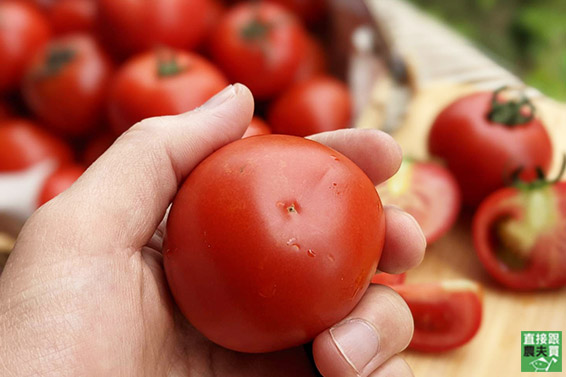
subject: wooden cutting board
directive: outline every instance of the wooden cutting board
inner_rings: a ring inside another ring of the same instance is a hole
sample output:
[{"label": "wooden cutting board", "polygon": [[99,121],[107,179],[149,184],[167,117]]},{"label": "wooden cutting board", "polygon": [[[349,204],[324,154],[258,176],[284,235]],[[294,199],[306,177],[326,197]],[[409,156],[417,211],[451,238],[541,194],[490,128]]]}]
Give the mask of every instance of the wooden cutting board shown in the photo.
[{"label": "wooden cutting board", "polygon": [[[479,281],[484,287],[484,309],[481,329],[471,343],[457,350],[440,354],[430,354],[407,351],[403,355],[412,367],[416,377],[507,377],[528,376],[532,373],[521,373],[521,331],[537,330],[560,331],[566,336],[566,290],[538,293],[518,293],[503,289],[491,280],[476,257],[471,238],[471,214],[464,214],[454,228],[440,240],[428,247],[426,256],[421,266],[408,273],[407,282],[428,282],[464,278]],[[429,127],[439,110],[456,98],[477,89],[467,86],[439,86],[417,92],[411,102],[403,125],[393,134],[403,148],[405,154],[422,159],[428,158],[426,143]],[[566,107],[551,100],[542,98],[537,101],[539,113],[546,124],[553,141],[556,161],[560,161],[560,154],[566,151]],[[566,373],[566,364],[563,360],[563,369]],[[366,123],[361,127],[372,127]],[[553,376],[566,374],[553,373]]]}]

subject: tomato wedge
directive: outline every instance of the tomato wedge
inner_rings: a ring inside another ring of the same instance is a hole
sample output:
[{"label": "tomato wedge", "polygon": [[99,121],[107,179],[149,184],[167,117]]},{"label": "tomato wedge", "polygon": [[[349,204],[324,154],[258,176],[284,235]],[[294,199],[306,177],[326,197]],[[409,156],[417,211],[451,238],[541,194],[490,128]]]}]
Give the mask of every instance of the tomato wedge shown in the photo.
[{"label": "tomato wedge", "polygon": [[481,262],[493,278],[506,287],[518,290],[533,290],[566,286],[566,182],[543,184],[525,184],[498,190],[483,201],[474,217],[473,224],[473,236],[476,252]]},{"label": "tomato wedge", "polygon": [[437,283],[398,285],[392,286],[403,298],[407,303],[414,318],[415,328],[413,338],[409,346],[412,349],[425,352],[439,352],[451,350],[468,343],[476,334],[481,324],[482,314],[482,290],[478,284],[467,280],[456,280]]},{"label": "tomato wedge", "polygon": [[395,205],[401,208],[413,216],[422,228],[428,244],[435,242],[451,228],[457,219],[461,204],[461,196],[456,180],[448,170],[439,164],[430,162],[420,162],[409,159],[405,159],[397,173],[389,180],[376,187],[384,205]]},{"label": "tomato wedge", "polygon": [[378,284],[390,286],[394,285],[403,284],[406,279],[406,273],[396,274],[391,274],[383,272],[379,272],[375,274],[371,281],[372,284]]}]

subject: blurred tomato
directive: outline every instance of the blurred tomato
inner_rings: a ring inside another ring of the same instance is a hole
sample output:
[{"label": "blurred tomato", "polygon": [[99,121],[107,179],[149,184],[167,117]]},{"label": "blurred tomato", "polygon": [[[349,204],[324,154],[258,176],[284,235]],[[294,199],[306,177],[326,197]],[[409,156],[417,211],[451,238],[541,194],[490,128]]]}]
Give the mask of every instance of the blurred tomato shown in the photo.
[{"label": "blurred tomato", "polygon": [[25,101],[34,114],[55,131],[72,136],[80,136],[91,132],[100,120],[103,113],[104,103],[112,70],[110,61],[91,36],[84,34],[75,34],[52,40],[33,60],[32,64],[27,71],[23,83],[23,93]]},{"label": "blurred tomato", "polygon": [[308,35],[306,49],[300,65],[295,77],[295,82],[303,81],[318,75],[325,74],[327,70],[326,56],[322,45],[317,39]]},{"label": "blurred tomato", "polygon": [[68,164],[60,167],[48,176],[46,180],[43,184],[37,199],[37,207],[39,207],[55,197],[70,187],[85,171],[84,167],[74,164]]},{"label": "blurred tomato", "polygon": [[231,80],[243,83],[248,86],[256,98],[263,99],[275,96],[292,83],[297,74],[307,47],[307,41],[306,32],[293,15],[284,9],[274,4],[266,3],[244,3],[231,8],[224,16],[211,38],[211,52],[215,61],[223,70]]},{"label": "blurred tomato", "polygon": [[321,20],[327,11],[326,0],[266,0],[268,1],[279,4],[285,7],[303,19],[306,23],[311,24]]},{"label": "blurred tomato", "polygon": [[383,272],[377,272],[373,277],[371,281],[372,284],[378,284],[390,286],[395,285],[403,284],[406,279],[406,273],[396,274],[391,274]]},{"label": "blurred tomato", "polygon": [[85,32],[93,30],[96,22],[97,8],[96,0],[59,0],[54,2],[47,11],[47,15],[54,32],[58,34],[65,34],[75,32]]},{"label": "blurred tomato", "polygon": [[518,100],[502,98],[504,92],[497,91],[493,93],[485,92],[472,94],[459,99],[448,106],[437,116],[430,131],[428,143],[430,153],[443,159],[457,180],[461,190],[464,203],[474,208],[490,193],[503,186],[514,170],[523,168],[527,171],[533,171],[537,166],[546,172],[552,162],[552,144],[543,124],[536,116],[530,102],[525,98]]},{"label": "blurred tomato", "polygon": [[193,109],[201,105],[218,92],[228,85],[228,81],[216,67],[204,58],[196,54],[173,49],[157,49],[157,50],[138,55],[132,58],[122,66],[112,82],[109,98],[109,113],[112,129],[118,135],[143,119],[154,116],[179,114]]},{"label": "blurred tomato", "polygon": [[461,205],[460,192],[456,181],[450,172],[440,164],[429,162],[421,162],[405,159],[397,173],[387,181],[378,186],[377,189],[384,204],[395,205],[406,211],[414,217],[421,227],[428,243],[433,243],[448,231],[453,225],[457,218]]},{"label": "blurred tomato", "polygon": [[72,161],[72,152],[70,147],[63,141],[51,135],[32,122],[24,119],[10,119],[8,120],[0,121],[0,172],[23,170],[43,161],[50,160],[56,163],[62,163]]},{"label": "blurred tomato", "polygon": [[13,109],[5,102],[1,100],[0,101],[0,120],[2,120],[10,117],[13,116]]},{"label": "blurred tomato", "polygon": [[302,136],[349,127],[351,119],[351,103],[348,89],[342,82],[328,76],[317,76],[317,77],[295,84],[271,104],[268,114],[268,121],[274,133]]},{"label": "blurred tomato", "polygon": [[259,135],[267,134],[271,134],[271,131],[269,127],[265,122],[265,121],[260,118],[256,116],[254,116],[251,121],[242,138]]},{"label": "blurred tomato", "polygon": [[156,46],[166,46],[190,49],[197,47],[205,37],[210,25],[210,18],[209,13],[215,12],[214,3],[210,0],[147,0],[143,1],[125,0],[98,0],[98,8],[101,33],[107,44],[114,46],[116,52],[123,56],[143,51]]},{"label": "blurred tomato", "polygon": [[113,133],[109,132],[105,132],[95,136],[90,140],[89,140],[85,147],[81,157],[81,161],[87,166],[89,166],[103,154],[113,143],[116,139],[116,137]]},{"label": "blurred tomato", "polygon": [[41,13],[32,6],[23,2],[11,1],[0,1],[0,92],[5,92],[17,88],[24,73],[26,67],[36,50],[41,48],[48,40],[50,36],[50,29],[47,21]]}]

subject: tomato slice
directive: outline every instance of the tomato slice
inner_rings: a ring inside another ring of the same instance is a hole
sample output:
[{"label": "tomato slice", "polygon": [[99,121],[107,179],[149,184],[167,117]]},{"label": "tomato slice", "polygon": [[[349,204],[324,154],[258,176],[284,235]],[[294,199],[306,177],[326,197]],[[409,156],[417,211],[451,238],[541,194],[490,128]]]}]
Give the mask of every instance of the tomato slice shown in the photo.
[{"label": "tomato slice", "polygon": [[391,179],[376,187],[384,204],[396,205],[411,214],[417,221],[421,227],[429,244],[433,243],[448,231],[456,221],[461,205],[460,193],[456,181],[448,170],[439,164],[430,162],[421,162],[405,159],[397,173]]},{"label": "tomato slice", "polygon": [[498,190],[483,201],[474,217],[473,224],[473,236],[476,252],[481,262],[492,277],[506,287],[518,290],[533,290],[566,286],[566,214],[566,181],[551,185],[545,185],[535,188],[527,188],[521,189],[510,187]]},{"label": "tomato slice", "polygon": [[378,284],[390,286],[394,285],[403,284],[406,279],[406,273],[396,274],[391,274],[383,272],[379,272],[375,274],[371,281],[372,284]]},{"label": "tomato slice", "polygon": [[392,286],[403,298],[407,303],[414,318],[415,328],[413,338],[409,346],[412,349],[425,352],[439,352],[451,350],[467,343],[475,336],[481,324],[482,314],[482,290],[478,284],[467,280],[456,280],[437,283],[398,285]]}]

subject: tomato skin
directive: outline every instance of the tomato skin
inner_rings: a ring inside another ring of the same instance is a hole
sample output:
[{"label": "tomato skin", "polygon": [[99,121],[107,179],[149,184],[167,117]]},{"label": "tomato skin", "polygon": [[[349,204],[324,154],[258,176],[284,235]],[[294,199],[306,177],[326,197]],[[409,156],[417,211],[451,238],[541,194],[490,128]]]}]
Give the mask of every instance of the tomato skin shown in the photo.
[{"label": "tomato skin", "polygon": [[271,104],[268,113],[268,121],[272,128],[274,133],[302,136],[349,127],[351,119],[351,102],[348,89],[342,82],[328,76],[319,76],[296,84],[283,93],[280,97]]},{"label": "tomato skin", "polygon": [[47,15],[54,32],[57,34],[65,34],[77,32],[88,32],[94,30],[97,13],[97,7],[96,0],[58,0],[51,5],[47,11]]},{"label": "tomato skin", "polygon": [[13,109],[5,102],[4,103],[1,99],[0,102],[0,121],[4,119],[10,118],[14,113]]},{"label": "tomato skin", "polygon": [[428,145],[430,153],[443,159],[459,183],[464,203],[468,206],[475,207],[490,193],[505,185],[505,179],[515,170],[521,167],[529,170],[539,166],[546,172],[550,166],[552,159],[552,145],[544,126],[537,117],[528,123],[512,127],[492,122],[487,118],[493,93],[481,92],[460,98],[448,106],[437,116],[429,135]]},{"label": "tomato skin", "polygon": [[107,44],[114,47],[115,51],[127,56],[133,53],[139,53],[156,46],[167,46],[175,48],[193,49],[199,45],[205,37],[209,27],[209,12],[214,12],[214,3],[209,0],[148,0],[144,1],[122,0],[98,0],[98,7],[99,30]]},{"label": "tomato skin", "polygon": [[263,135],[239,140],[218,150],[198,165],[183,184],[174,201],[168,221],[164,252],[164,265],[168,282],[176,302],[191,324],[211,340],[230,349],[247,352],[267,352],[303,344],[348,314],[365,292],[375,271],[383,247],[385,224],[381,203],[371,181],[354,163],[336,151],[307,139],[281,135]]},{"label": "tomato skin", "polygon": [[295,77],[294,82],[298,82],[307,80],[319,75],[323,75],[327,73],[327,65],[325,52],[323,47],[319,41],[310,35],[307,38],[307,44],[303,58],[298,70],[297,71]]},{"label": "tomato skin", "polygon": [[396,274],[391,274],[383,272],[379,272],[372,277],[371,284],[378,284],[390,286],[402,284],[406,281],[406,273]]},{"label": "tomato skin", "polygon": [[271,130],[264,120],[256,116],[254,116],[251,121],[242,138],[259,135],[271,134]]},{"label": "tomato skin", "polygon": [[400,169],[391,179],[376,187],[384,205],[396,205],[413,216],[420,225],[427,240],[427,244],[431,244],[436,241],[451,229],[457,219],[461,205],[461,197],[458,185],[455,179],[449,171],[441,165],[431,162],[420,162],[408,160],[404,160]]},{"label": "tomato skin", "polygon": [[22,2],[14,1],[1,1],[0,7],[0,93],[10,91],[17,88],[23,76],[26,67],[36,51],[42,47],[49,39],[51,33],[48,22],[42,14],[32,6]]},{"label": "tomato skin", "polygon": [[[166,49],[147,52],[133,57],[123,65],[115,76],[109,94],[109,115],[113,131],[118,135],[125,131],[136,123],[148,117],[179,114],[193,109],[203,104],[210,98],[229,84],[223,74],[213,65],[204,58],[196,54],[183,51]],[[162,59],[168,59],[175,62],[182,70],[176,74],[160,75],[158,71]]]},{"label": "tomato skin", "polygon": [[[33,113],[55,132],[71,136],[82,136],[91,132],[98,124],[103,114],[104,104],[107,89],[112,72],[112,65],[108,58],[91,36],[84,34],[74,34],[52,40],[34,59],[25,76],[22,89],[26,103]],[[71,54],[69,60],[56,67],[51,60],[55,51]]]},{"label": "tomato skin", "polygon": [[[232,81],[244,83],[250,89],[256,98],[263,99],[272,98],[291,84],[296,76],[307,49],[307,35],[304,29],[291,13],[277,5],[269,3],[244,3],[235,6],[228,11],[219,23],[215,32],[211,37],[211,52],[213,59]],[[251,30],[253,25],[257,25],[255,31]]]},{"label": "tomato skin", "polygon": [[285,7],[293,12],[303,19],[307,23],[311,24],[320,21],[323,17],[327,11],[326,0],[267,0]]},{"label": "tomato skin", "polygon": [[51,160],[58,164],[70,161],[72,160],[72,150],[65,142],[50,134],[45,131],[39,126],[28,120],[15,118],[0,121],[0,172],[12,172],[26,169],[42,161]]},{"label": "tomato skin", "polygon": [[409,348],[415,350],[425,352],[443,352],[457,348],[467,343],[475,336],[481,325],[482,319],[482,290],[480,286],[468,281],[448,281],[440,283],[408,284],[391,286],[395,291],[400,294],[409,306],[415,323],[414,332]]},{"label": "tomato skin", "polygon": [[58,195],[67,189],[83,174],[85,170],[81,165],[69,164],[60,167],[47,177],[38,196],[37,205],[38,208]]},{"label": "tomato skin", "polygon": [[535,216],[545,213],[552,218],[548,225],[534,233],[535,238],[533,244],[520,258],[524,264],[518,268],[513,268],[497,255],[499,248],[503,246],[500,234],[495,232],[501,221],[510,219],[519,221],[524,220],[528,215],[528,205],[522,198],[524,194],[519,189],[512,187],[505,188],[498,190],[483,201],[474,216],[472,232],[477,255],[489,274],[497,281],[506,287],[516,290],[529,290],[552,289],[566,286],[566,241],[566,182],[560,182],[553,185],[538,189],[550,202],[549,208],[533,208]]}]

